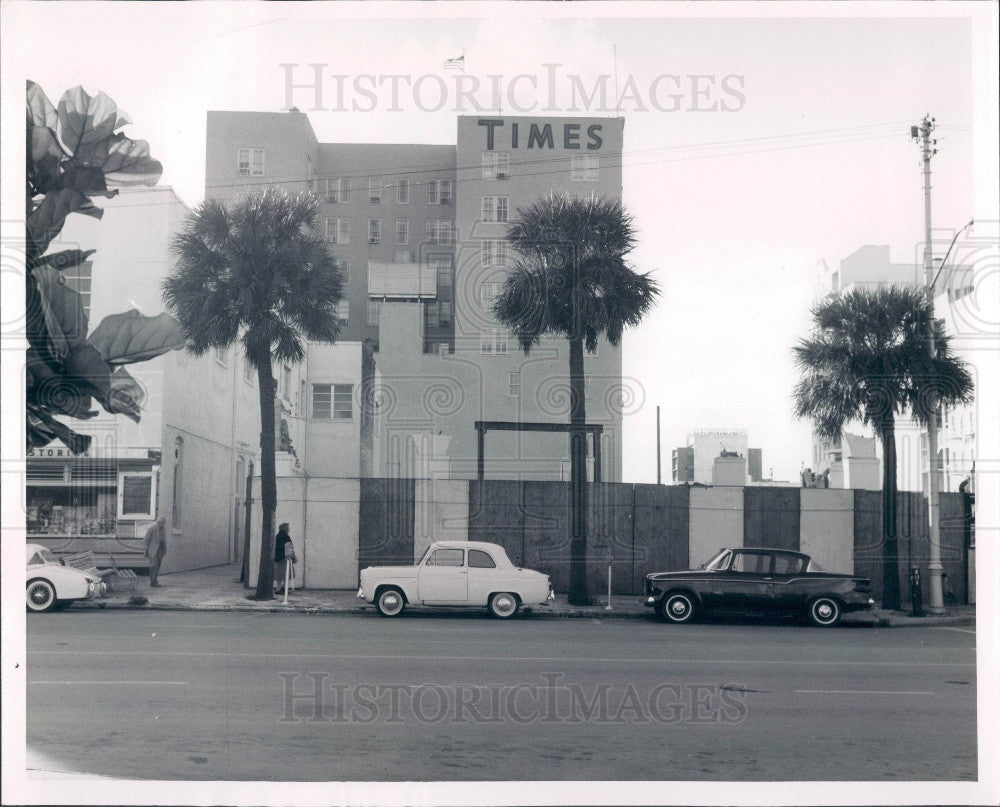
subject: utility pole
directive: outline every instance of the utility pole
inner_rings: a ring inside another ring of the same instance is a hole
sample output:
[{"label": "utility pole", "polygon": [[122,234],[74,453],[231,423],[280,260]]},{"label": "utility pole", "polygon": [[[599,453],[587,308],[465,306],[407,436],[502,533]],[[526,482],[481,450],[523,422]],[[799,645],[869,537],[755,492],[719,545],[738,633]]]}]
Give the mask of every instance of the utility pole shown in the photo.
[{"label": "utility pole", "polygon": [[660,426],[660,408],[657,404],[656,411],[656,448],[657,470],[657,485],[661,484],[661,449]]},{"label": "utility pole", "polygon": [[[929,557],[928,570],[929,603],[927,611],[932,614],[944,614],[939,510],[938,443],[938,408],[935,404],[934,411],[927,426],[928,462]],[[911,127],[911,136],[920,146],[923,167],[924,189],[924,269],[925,293],[931,316],[931,328],[928,334],[928,348],[932,358],[936,349],[933,332],[935,275],[933,266],[930,165],[931,158],[937,153],[936,142],[931,136],[935,128],[935,119],[926,114],[920,125]]]}]

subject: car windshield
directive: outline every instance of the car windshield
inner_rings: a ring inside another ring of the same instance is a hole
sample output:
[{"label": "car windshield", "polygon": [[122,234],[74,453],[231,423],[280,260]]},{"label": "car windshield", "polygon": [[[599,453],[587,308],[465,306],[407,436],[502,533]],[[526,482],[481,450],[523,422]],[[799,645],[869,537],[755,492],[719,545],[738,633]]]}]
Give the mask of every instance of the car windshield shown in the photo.
[{"label": "car windshield", "polygon": [[810,558],[809,562],[806,569],[807,572],[816,572],[825,573],[828,571],[814,560]]},{"label": "car windshield", "polygon": [[416,563],[417,566],[421,565],[426,557],[431,548],[429,544],[425,549]]},{"label": "car windshield", "polygon": [[727,549],[723,549],[718,552],[718,554],[705,564],[703,568],[707,570],[719,570],[727,567],[732,553]]},{"label": "car windshield", "polygon": [[58,564],[59,562],[49,548],[40,548],[34,553],[29,561],[30,564]]}]

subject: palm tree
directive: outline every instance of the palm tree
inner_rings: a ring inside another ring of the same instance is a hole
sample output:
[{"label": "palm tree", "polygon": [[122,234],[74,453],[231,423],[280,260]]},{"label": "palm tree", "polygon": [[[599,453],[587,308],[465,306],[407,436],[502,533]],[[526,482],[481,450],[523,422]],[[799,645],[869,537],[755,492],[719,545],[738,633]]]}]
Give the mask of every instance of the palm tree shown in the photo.
[{"label": "palm tree", "polygon": [[632,220],[619,201],[594,198],[582,199],[551,195],[517,211],[518,219],[509,229],[507,238],[518,258],[492,308],[496,318],[514,334],[526,354],[548,333],[562,336],[569,340],[571,484],[570,603],[589,604],[586,569],[587,515],[586,431],[584,348],[593,353],[602,333],[613,346],[619,346],[625,327],[637,325],[656,299],[658,287],[648,274],[635,273],[625,261],[635,242]]},{"label": "palm tree", "polygon": [[[942,321],[933,319],[932,309],[922,291],[910,287],[886,286],[873,289],[859,288],[821,302],[813,308],[814,333],[793,347],[796,362],[803,374],[794,391],[796,416],[811,418],[818,436],[835,441],[849,421],[860,421],[873,429],[881,444],[883,456],[882,506],[883,572],[883,607],[899,609],[900,595],[896,525],[896,455],[894,433],[896,416],[909,412],[923,425],[936,415],[941,404],[953,405],[971,400],[973,381],[965,363],[953,354]],[[934,356],[929,349],[929,336],[933,332]]]},{"label": "palm tree", "polygon": [[274,512],[276,508],[275,448],[275,388],[271,359],[295,364],[304,357],[303,339],[333,343],[339,330],[336,308],[342,292],[342,276],[323,241],[314,231],[318,209],[316,197],[306,193],[294,196],[273,188],[243,198],[229,208],[214,200],[206,200],[188,219],[172,244],[178,266],[162,285],[165,302],[185,328],[191,353],[202,355],[212,348],[226,349],[238,340],[258,377],[261,424],[261,485],[262,523],[261,558],[255,599],[272,599],[274,570]]}]

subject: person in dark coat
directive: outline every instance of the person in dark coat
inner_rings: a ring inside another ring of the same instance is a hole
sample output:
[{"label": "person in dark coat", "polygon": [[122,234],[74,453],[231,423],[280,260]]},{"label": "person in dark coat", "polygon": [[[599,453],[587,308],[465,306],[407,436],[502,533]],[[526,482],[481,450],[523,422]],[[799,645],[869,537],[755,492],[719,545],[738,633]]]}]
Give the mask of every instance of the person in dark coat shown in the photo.
[{"label": "person in dark coat", "polygon": [[275,584],[279,593],[283,593],[285,584],[287,563],[297,563],[293,545],[289,533],[289,523],[281,523],[275,539]]}]

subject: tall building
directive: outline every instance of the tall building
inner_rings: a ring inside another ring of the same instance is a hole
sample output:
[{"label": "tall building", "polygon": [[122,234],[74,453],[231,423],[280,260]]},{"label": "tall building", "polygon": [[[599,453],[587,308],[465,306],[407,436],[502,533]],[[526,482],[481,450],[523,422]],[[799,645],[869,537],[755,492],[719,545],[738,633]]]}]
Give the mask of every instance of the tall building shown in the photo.
[{"label": "tall building", "polygon": [[[762,470],[762,448],[749,448],[746,430],[718,429],[696,431],[688,435],[688,445],[676,448],[672,451],[673,481],[678,483],[693,482],[703,484],[736,484],[736,479],[742,479],[741,485],[764,482]],[[725,470],[720,477],[716,467],[720,458],[724,459]],[[737,466],[742,470],[734,470]],[[736,463],[736,458],[742,462]]]},{"label": "tall building", "polygon": [[[262,186],[278,185],[293,191],[311,190],[320,197],[323,233],[347,280],[341,308],[342,331],[337,346],[310,344],[304,383],[305,470],[314,475],[471,478],[477,474],[477,421],[568,422],[568,343],[561,337],[546,338],[526,356],[489,310],[514,260],[504,235],[518,208],[553,193],[621,199],[621,161],[624,121],[620,118],[457,117],[456,145],[319,143],[306,115],[293,109],[289,113],[209,112],[207,129],[206,196],[226,200]],[[621,351],[602,339],[595,354],[586,355],[588,422],[601,426],[601,478],[608,482],[621,479]],[[567,434],[490,432],[485,441],[485,474],[491,478],[560,479],[570,461]],[[362,461],[343,463],[333,443],[356,417],[339,417],[330,399],[353,400],[358,421],[365,419],[365,390],[372,390],[371,423],[358,423]]]}]

